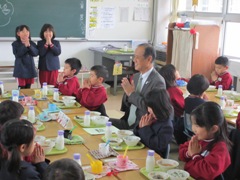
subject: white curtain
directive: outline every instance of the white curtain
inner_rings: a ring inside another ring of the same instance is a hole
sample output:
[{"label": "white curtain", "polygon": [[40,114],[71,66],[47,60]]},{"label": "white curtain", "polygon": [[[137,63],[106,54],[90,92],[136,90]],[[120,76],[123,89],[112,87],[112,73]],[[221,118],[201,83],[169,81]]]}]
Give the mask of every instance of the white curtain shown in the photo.
[{"label": "white curtain", "polygon": [[172,62],[171,62],[176,68],[179,72],[181,76],[182,77],[186,78],[190,78],[191,76],[192,55],[193,45],[193,35],[190,34],[189,31],[173,30],[173,41],[172,58]]},{"label": "white curtain", "polygon": [[171,15],[170,20],[171,24],[172,22],[176,22],[178,17],[177,14],[178,12],[179,0],[172,0],[172,17]]}]

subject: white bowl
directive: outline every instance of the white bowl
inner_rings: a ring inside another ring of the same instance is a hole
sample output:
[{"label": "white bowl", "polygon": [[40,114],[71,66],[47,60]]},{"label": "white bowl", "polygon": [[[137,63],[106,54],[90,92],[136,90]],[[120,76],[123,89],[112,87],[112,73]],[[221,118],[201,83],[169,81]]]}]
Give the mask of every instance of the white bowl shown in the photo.
[{"label": "white bowl", "polygon": [[151,180],[162,180],[160,179],[165,180],[169,179],[169,174],[168,174],[164,172],[157,171],[153,171],[148,174],[148,178]]},{"label": "white bowl", "polygon": [[48,88],[54,88],[56,86],[52,85],[47,85]]},{"label": "white bowl", "polygon": [[234,92],[232,93],[235,99],[239,100],[240,98],[240,93]]},{"label": "white bowl", "polygon": [[38,135],[36,135],[34,139],[34,142],[38,142],[36,143],[40,144],[45,141],[46,137]]},{"label": "white bowl", "polygon": [[223,90],[223,94],[227,95],[231,95],[232,93],[232,91],[230,90]]},{"label": "white bowl", "polygon": [[223,114],[226,115],[228,114],[229,116],[233,111],[234,110],[230,107],[225,107],[223,110]]},{"label": "white bowl", "polygon": [[65,100],[75,100],[77,98],[73,96],[63,96],[62,98],[63,102]]},{"label": "white bowl", "polygon": [[37,130],[44,124],[42,122],[38,121],[35,121],[37,122],[33,125]]},{"label": "white bowl", "polygon": [[121,138],[113,137],[109,139],[110,142],[108,143],[112,146],[119,146],[123,141]]},{"label": "white bowl", "polygon": [[90,111],[90,116],[100,116],[102,114],[100,112],[96,111]]},{"label": "white bowl", "polygon": [[94,175],[84,171],[85,179],[86,180],[95,180],[95,176]]},{"label": "white bowl", "polygon": [[63,101],[65,105],[65,106],[70,107],[74,106],[74,105],[76,102],[76,100],[63,100]]},{"label": "white bowl", "polygon": [[209,85],[208,89],[216,89],[216,86],[214,85]]},{"label": "white bowl", "polygon": [[161,160],[157,160],[156,162],[158,166],[159,166],[162,171],[166,171],[177,167],[179,164],[180,163],[176,161],[171,159],[159,159]]},{"label": "white bowl", "polygon": [[99,125],[106,125],[106,124],[109,119],[109,117],[103,116],[92,116],[91,119],[94,124]]},{"label": "white bowl", "polygon": [[116,133],[119,138],[123,138],[127,136],[130,136],[134,133],[132,131],[128,130],[118,130],[117,133]]},{"label": "white bowl", "polygon": [[123,138],[124,142],[129,146],[136,146],[137,144],[141,139],[140,137],[136,136],[127,136]]},{"label": "white bowl", "polygon": [[171,180],[187,180],[189,178],[190,174],[187,172],[183,170],[177,169],[170,169],[172,170],[168,170],[167,172],[169,175]]},{"label": "white bowl", "polygon": [[46,154],[50,152],[53,148],[55,145],[56,144],[52,141],[50,140],[46,140],[44,141],[40,143],[39,143],[43,149],[44,150],[44,154]]}]

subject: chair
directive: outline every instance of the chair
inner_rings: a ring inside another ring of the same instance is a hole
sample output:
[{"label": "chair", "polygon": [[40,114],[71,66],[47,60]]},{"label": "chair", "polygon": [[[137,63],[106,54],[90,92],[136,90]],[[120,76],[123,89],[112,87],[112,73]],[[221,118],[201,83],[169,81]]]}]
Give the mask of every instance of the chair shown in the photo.
[{"label": "chair", "polygon": [[104,104],[102,104],[94,111],[96,111],[100,112],[102,116],[107,116],[108,117],[107,113],[106,115],[106,110]]},{"label": "chair", "polygon": [[232,149],[230,153],[231,157],[231,163],[230,165],[224,173],[223,173],[225,180],[229,180],[240,179],[240,173],[239,169],[240,165],[240,130],[238,129],[234,129],[230,132],[229,137],[230,141],[231,140],[233,144]]},{"label": "chair", "polygon": [[185,112],[184,113],[184,134],[186,134],[190,139],[194,134],[192,130],[192,125],[190,117],[190,114],[189,114]]},{"label": "chair", "polygon": [[161,155],[162,158],[167,159],[169,158],[170,148],[170,144],[168,144],[166,150],[165,148],[165,152]]}]

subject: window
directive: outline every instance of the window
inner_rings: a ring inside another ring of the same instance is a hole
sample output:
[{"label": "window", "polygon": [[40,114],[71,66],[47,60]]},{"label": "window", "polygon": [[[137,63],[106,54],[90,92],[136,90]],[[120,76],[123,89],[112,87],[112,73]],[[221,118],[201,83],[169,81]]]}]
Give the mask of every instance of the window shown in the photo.
[{"label": "window", "polygon": [[240,48],[239,46],[240,38],[239,34],[240,30],[240,23],[237,23],[227,22],[226,25],[225,39],[224,44],[224,55],[236,58],[240,58]]},{"label": "window", "polygon": [[[198,0],[198,5],[196,11],[201,12],[213,12],[218,13],[222,12],[223,6],[223,0]],[[194,9],[192,5],[192,0],[180,0],[179,3],[179,11],[193,11]],[[238,1],[240,0],[236,0],[234,1]],[[233,1],[235,0],[231,0]],[[240,12],[240,9],[239,10]]]},{"label": "window", "polygon": [[240,13],[240,0],[229,0],[228,9],[228,13]]}]

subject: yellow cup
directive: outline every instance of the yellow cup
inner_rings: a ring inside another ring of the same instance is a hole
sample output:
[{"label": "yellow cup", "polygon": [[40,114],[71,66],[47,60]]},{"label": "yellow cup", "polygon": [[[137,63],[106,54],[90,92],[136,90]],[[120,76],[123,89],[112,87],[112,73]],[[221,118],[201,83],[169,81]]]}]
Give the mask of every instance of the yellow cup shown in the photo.
[{"label": "yellow cup", "polygon": [[100,160],[96,160],[96,161],[90,163],[92,170],[93,173],[96,174],[100,174],[103,170],[103,166],[101,161]]}]

